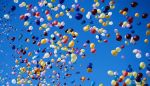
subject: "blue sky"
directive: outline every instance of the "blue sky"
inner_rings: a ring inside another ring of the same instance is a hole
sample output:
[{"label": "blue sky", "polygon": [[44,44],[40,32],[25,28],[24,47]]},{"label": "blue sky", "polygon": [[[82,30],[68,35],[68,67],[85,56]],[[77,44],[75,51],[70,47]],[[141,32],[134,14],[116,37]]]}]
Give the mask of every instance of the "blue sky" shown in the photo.
[{"label": "blue sky", "polygon": [[[150,39],[149,37],[146,37],[145,33],[147,29],[146,24],[150,22],[150,17],[143,19],[141,18],[142,13],[146,13],[150,14],[149,4],[150,2],[149,0],[135,0],[139,3],[138,4],[136,8],[131,8],[130,3],[134,1],[134,0],[116,0],[115,9],[110,11],[113,13],[113,14],[111,18],[109,19],[115,23],[111,26],[107,26],[105,27],[100,24],[99,24],[98,20],[93,17],[95,16],[92,16],[90,20],[87,20],[85,16],[87,12],[93,9],[92,7],[93,1],[94,0],[79,0],[79,5],[85,9],[85,12],[81,14],[83,14],[83,19],[81,20],[76,20],[75,18],[75,14],[79,12],[77,12],[71,13],[73,17],[71,20],[67,16],[57,19],[59,21],[63,21],[65,22],[65,26],[62,30],[55,27],[52,28],[50,32],[47,33],[52,35],[53,31],[57,31],[63,34],[65,34],[65,30],[68,28],[73,28],[74,30],[75,31],[79,33],[79,35],[76,40],[80,41],[75,46],[79,48],[83,48],[82,44],[86,42],[86,40],[90,40],[91,42],[95,43],[96,49],[96,53],[92,54],[89,47],[86,48],[86,58],[83,59],[79,56],[75,64],[72,65],[75,67],[75,70],[69,70],[69,71],[72,75],[71,77],[65,80],[64,79],[60,79],[61,84],[62,83],[66,82],[68,86],[72,86],[71,81],[75,80],[75,83],[79,86],[80,83],[83,86],[90,86],[91,82],[94,81],[96,86],[100,85],[98,83],[102,83],[106,86],[110,86],[110,83],[113,78],[113,77],[108,76],[107,71],[110,70],[117,71],[120,75],[122,70],[126,70],[129,64],[131,64],[133,68],[134,71],[141,72],[144,74],[144,76],[148,78],[148,82],[150,82],[150,80],[146,74],[145,75],[146,70],[147,69],[141,70],[139,70],[139,64],[141,61],[147,63],[145,64],[149,64],[147,60],[148,58],[143,55],[147,52],[150,52],[150,44],[146,44],[143,42],[145,38]],[[10,86],[14,86],[11,83],[11,79],[16,78],[16,76],[12,75],[11,76],[12,68],[15,64],[15,59],[19,57],[19,56],[15,51],[11,49],[11,45],[15,45],[17,47],[30,47],[30,51],[34,52],[33,51],[38,49],[39,47],[36,47],[38,46],[32,44],[32,42],[28,43],[24,42],[25,38],[30,38],[34,35],[40,39],[44,38],[44,36],[40,36],[44,33],[43,32],[38,30],[38,26],[33,22],[32,21],[32,26],[35,28],[30,33],[26,32],[28,28],[23,25],[24,21],[21,21],[19,18],[20,15],[25,13],[27,12],[25,8],[21,8],[17,6],[20,4],[16,4],[9,0],[0,0],[0,29],[1,27],[0,32],[6,31],[6,30],[11,27],[8,26],[13,26],[13,27],[10,32],[5,32],[4,34],[0,35],[0,51],[1,49],[0,56],[0,77],[5,78],[6,78],[6,81],[1,80],[0,84],[4,84],[7,82],[10,82]],[[89,32],[84,32],[82,28],[86,25],[88,25],[91,20],[94,23],[89,25],[94,26],[95,26],[99,28],[103,28],[106,29],[111,36],[112,37],[108,38],[108,43],[98,43],[96,38],[95,37],[96,34],[92,34]],[[130,33],[134,30],[136,32],[132,35],[139,35],[140,39],[135,45],[131,44],[127,46],[115,57],[111,55],[111,50],[122,45],[126,39],[124,38],[125,34]],[[133,28],[131,29],[126,28],[122,28],[119,26],[119,22],[126,21],[125,17],[119,13],[119,9],[120,10],[126,7],[129,9],[128,14],[129,16],[133,16],[137,11],[140,15],[141,16],[138,18],[134,18],[133,25],[132,23]],[[116,28],[117,28],[122,36],[123,38],[121,42],[116,41],[114,30]],[[138,49],[142,51],[142,57],[141,59],[137,59],[133,53],[132,54],[133,49]],[[30,3],[34,6],[38,6],[38,0],[24,0],[26,3]],[[90,62],[93,63],[93,72],[89,73],[86,70],[87,66]],[[71,0],[68,2],[65,0],[64,5],[70,8],[73,3],[73,0]],[[100,6],[99,9],[101,9],[107,5],[108,5],[109,0],[105,0],[105,4],[100,2]],[[91,79],[84,82],[80,80],[81,76],[84,76]],[[48,9],[44,7],[42,8],[38,7],[41,14],[41,16],[45,16],[44,12],[41,11],[46,9]],[[10,19],[7,21],[3,18],[4,14],[10,14]],[[12,6],[12,5],[16,6],[16,10],[13,12],[9,11]],[[17,39],[13,42],[6,38],[13,37],[13,35]],[[54,67],[53,69],[48,71],[51,73],[52,70],[56,70],[60,72],[62,72],[60,70]],[[20,40],[18,40],[19,34],[23,34],[23,38]],[[49,46],[48,44],[46,45],[40,46],[40,50],[41,49],[42,49]],[[51,12],[52,17],[54,17],[57,12]],[[85,24],[81,24],[82,20],[84,20],[87,22]],[[33,80],[33,84],[36,85],[38,81]],[[42,58],[43,54],[41,52],[38,57]],[[74,73],[80,70],[80,74],[76,74]],[[120,58],[123,54],[125,57],[125,59]],[[141,25],[137,25],[138,22],[141,22]],[[23,58],[28,58],[26,54]],[[51,74],[47,73],[46,75],[47,77]],[[47,82],[51,83],[49,79],[47,79]],[[18,2],[20,3],[22,1],[24,1],[22,0]],[[57,4],[58,0],[57,2],[53,4]],[[2,25],[6,24],[6,26]],[[24,65],[19,65],[22,66]],[[82,65],[81,67],[79,66]],[[63,78],[63,73],[62,76]],[[27,86],[29,85],[24,85]]]}]

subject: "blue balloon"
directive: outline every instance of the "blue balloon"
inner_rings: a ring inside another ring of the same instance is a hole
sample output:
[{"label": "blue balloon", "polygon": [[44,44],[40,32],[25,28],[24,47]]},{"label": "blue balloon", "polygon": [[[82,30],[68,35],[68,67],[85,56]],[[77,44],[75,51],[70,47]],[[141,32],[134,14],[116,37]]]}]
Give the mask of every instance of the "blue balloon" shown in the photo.
[{"label": "blue balloon", "polygon": [[59,0],[59,3],[62,4],[63,4],[65,0]]},{"label": "blue balloon", "polygon": [[95,82],[93,80],[91,83],[91,86],[95,86]]}]

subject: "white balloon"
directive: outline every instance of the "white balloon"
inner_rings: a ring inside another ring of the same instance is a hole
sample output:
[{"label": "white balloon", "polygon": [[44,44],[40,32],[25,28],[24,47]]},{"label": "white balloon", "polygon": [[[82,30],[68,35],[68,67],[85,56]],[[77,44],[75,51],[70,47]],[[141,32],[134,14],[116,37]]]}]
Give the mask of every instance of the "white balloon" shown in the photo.
[{"label": "white balloon", "polygon": [[109,25],[113,25],[113,22],[111,21],[110,20]]},{"label": "white balloon", "polygon": [[147,70],[146,73],[150,78],[150,71]]},{"label": "white balloon", "polygon": [[13,78],[11,82],[13,83],[11,84],[16,84],[16,80],[14,79]]},{"label": "white balloon", "polygon": [[43,22],[44,20],[44,18],[40,18],[40,22]]},{"label": "white balloon", "polygon": [[99,39],[99,35],[96,35],[96,39]]},{"label": "white balloon", "polygon": [[118,33],[118,29],[114,29],[114,32],[117,33]]},{"label": "white balloon", "polygon": [[88,14],[86,14],[86,18],[89,19],[90,19],[90,15]]},{"label": "white balloon", "polygon": [[63,5],[60,7],[64,10],[65,9],[65,5]]},{"label": "white balloon", "polygon": [[9,19],[10,18],[9,14],[5,14],[4,17],[5,19]]},{"label": "white balloon", "polygon": [[76,54],[72,53],[71,56],[71,62],[74,63],[76,62],[77,58]]},{"label": "white balloon", "polygon": [[14,3],[18,3],[18,0],[14,0]]},{"label": "white balloon", "polygon": [[43,57],[44,58],[49,58],[50,56],[51,55],[47,52],[46,52]]},{"label": "white balloon", "polygon": [[136,56],[136,58],[141,58],[142,57],[140,53],[137,53]]},{"label": "white balloon", "polygon": [[148,57],[150,56],[150,53],[146,53],[145,56]]},{"label": "white balloon", "polygon": [[111,16],[112,14],[112,12],[108,12],[108,15]]},{"label": "white balloon", "polygon": [[134,49],[133,52],[135,55],[138,51],[138,49]]}]

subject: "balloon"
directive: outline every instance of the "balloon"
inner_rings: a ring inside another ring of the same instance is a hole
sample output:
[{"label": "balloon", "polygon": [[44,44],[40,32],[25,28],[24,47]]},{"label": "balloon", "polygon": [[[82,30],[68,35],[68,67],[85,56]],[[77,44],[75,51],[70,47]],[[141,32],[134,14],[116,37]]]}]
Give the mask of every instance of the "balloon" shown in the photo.
[{"label": "balloon", "polygon": [[43,57],[44,58],[49,58],[50,56],[51,55],[47,52],[46,52]]},{"label": "balloon", "polygon": [[100,86],[104,86],[101,82],[99,85]]},{"label": "balloon", "polygon": [[62,4],[63,4],[65,0],[59,0],[59,3]]},{"label": "balloon", "polygon": [[84,26],[83,29],[86,33],[90,28],[90,26],[88,25],[86,26]]},{"label": "balloon", "polygon": [[111,83],[112,86],[116,86],[117,82],[114,80],[112,80]]},{"label": "balloon", "polygon": [[96,51],[96,49],[94,48],[90,50],[92,51],[90,52],[95,53]]},{"label": "balloon", "polygon": [[16,84],[17,81],[14,79],[13,78],[11,82],[13,83],[11,84]]},{"label": "balloon", "polygon": [[150,71],[147,70],[146,73],[150,78]]},{"label": "balloon", "polygon": [[52,18],[51,16],[47,16],[47,20],[49,21],[53,19]]},{"label": "balloon", "polygon": [[87,72],[92,72],[92,68],[87,68]]},{"label": "balloon", "polygon": [[139,17],[139,13],[135,13],[135,17]]},{"label": "balloon", "polygon": [[75,44],[73,40],[69,42],[68,47],[72,48],[73,46],[74,48],[74,44]]},{"label": "balloon", "polygon": [[137,53],[136,55],[136,59],[137,57],[138,59],[142,57],[140,53]]},{"label": "balloon", "polygon": [[97,9],[94,9],[90,12],[94,15],[98,14],[97,13]]},{"label": "balloon", "polygon": [[122,40],[122,36],[121,35],[117,35],[116,38],[117,41],[121,41]]},{"label": "balloon", "polygon": [[90,46],[91,49],[95,48],[95,44],[93,43],[91,43]]},{"label": "balloon", "polygon": [[118,52],[116,50],[112,50],[111,53],[113,56],[117,56]]},{"label": "balloon", "polygon": [[131,5],[131,7],[135,7],[139,4],[136,2],[132,2]]},{"label": "balloon", "polygon": [[86,77],[82,76],[81,79],[83,81],[87,80],[86,79]]},{"label": "balloon", "polygon": [[143,20],[144,19],[148,17],[148,14],[147,13],[143,13],[142,16]]},{"label": "balloon", "polygon": [[127,39],[131,39],[131,34],[126,34],[125,38]]},{"label": "balloon", "polygon": [[78,13],[77,13],[75,17],[77,20],[81,20],[83,16],[82,14]]},{"label": "balloon", "polygon": [[14,3],[18,3],[18,0],[14,0]]},{"label": "balloon", "polygon": [[150,23],[148,23],[147,25],[147,29],[148,27],[150,30]]},{"label": "balloon", "polygon": [[106,73],[110,76],[113,76],[114,74],[115,73],[111,70],[110,70]]},{"label": "balloon", "polygon": [[150,34],[150,30],[147,30],[146,32],[146,36],[149,36]]},{"label": "balloon", "polygon": [[144,41],[147,45],[149,41],[150,40],[146,39]]},{"label": "balloon", "polygon": [[131,84],[131,81],[128,77],[125,81],[126,84],[129,85]]},{"label": "balloon", "polygon": [[46,44],[47,40],[48,39],[42,39],[41,42],[41,44]]},{"label": "balloon", "polygon": [[135,79],[137,76],[137,72],[134,72],[132,73]]},{"label": "balloon", "polygon": [[90,31],[93,35],[94,34],[96,33],[96,29],[95,28],[91,28]]},{"label": "balloon", "polygon": [[118,46],[116,49],[117,52],[120,52],[121,50],[120,46],[119,48]]},{"label": "balloon", "polygon": [[137,35],[136,35],[133,37],[134,41],[138,41],[140,37]]},{"label": "balloon", "polygon": [[140,62],[140,68],[143,69],[147,66],[146,65],[144,62]]},{"label": "balloon", "polygon": [[74,63],[76,62],[77,58],[76,54],[72,53],[71,56],[71,62]]},{"label": "balloon", "polygon": [[10,18],[9,14],[5,14],[4,17],[5,19],[9,19]]},{"label": "balloon", "polygon": [[93,81],[92,81],[90,86],[95,86],[95,82]]}]

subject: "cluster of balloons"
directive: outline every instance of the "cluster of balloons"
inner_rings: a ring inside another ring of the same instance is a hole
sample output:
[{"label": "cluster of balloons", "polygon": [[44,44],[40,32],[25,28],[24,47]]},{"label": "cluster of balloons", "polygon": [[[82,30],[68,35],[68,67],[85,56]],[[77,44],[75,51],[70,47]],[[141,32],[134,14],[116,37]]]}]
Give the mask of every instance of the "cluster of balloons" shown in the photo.
[{"label": "cluster of balloons", "polygon": [[[123,84],[121,85],[126,86],[132,85],[131,86],[135,85],[138,86],[136,85],[143,86],[148,86],[147,79],[148,78],[144,77],[143,73],[139,72],[137,72],[133,70],[131,65],[128,65],[128,68],[125,70],[123,70],[121,75],[119,76],[120,75],[116,72],[112,72],[114,71],[110,70],[107,72],[109,76],[113,76],[114,78],[111,82],[111,86],[118,86],[120,85],[118,84],[123,82]],[[145,63],[143,62],[140,63],[140,68],[144,69],[145,67]]]}]

